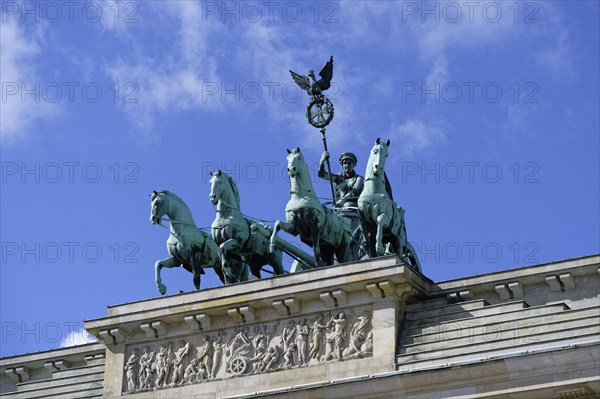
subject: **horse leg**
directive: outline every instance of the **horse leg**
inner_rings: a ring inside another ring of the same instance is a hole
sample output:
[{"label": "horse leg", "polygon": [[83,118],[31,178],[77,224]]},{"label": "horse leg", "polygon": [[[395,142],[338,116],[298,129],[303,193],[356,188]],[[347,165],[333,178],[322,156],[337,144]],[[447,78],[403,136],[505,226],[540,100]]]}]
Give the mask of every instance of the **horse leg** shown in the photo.
[{"label": "horse leg", "polygon": [[[313,246],[313,251],[317,267],[320,267],[321,260],[320,235],[319,227],[316,219],[314,222],[310,224],[310,233],[311,239]],[[324,261],[329,265],[334,264],[326,261]]]},{"label": "horse leg", "polygon": [[385,254],[385,248],[383,244],[383,234],[384,228],[387,228],[389,224],[389,217],[384,212],[377,217],[377,230],[375,248],[378,256],[381,256]]},{"label": "horse leg", "polygon": [[193,281],[195,289],[198,290],[200,289],[201,276],[202,272],[202,268],[201,264],[197,264],[195,261],[191,261],[190,263],[193,275]]},{"label": "horse leg", "polygon": [[198,290],[200,289],[201,274],[200,272],[195,270],[195,268],[194,267],[193,276],[193,281],[195,289]]},{"label": "horse leg", "polygon": [[254,232],[252,232],[250,236],[250,241],[249,246],[255,248],[257,260],[261,262],[258,272],[260,275],[260,270],[263,265],[270,265],[273,270],[273,275],[283,274],[282,251],[276,247],[274,251],[271,251],[270,244],[270,240],[263,236]]},{"label": "horse leg", "polygon": [[229,239],[221,244],[219,247],[219,255],[220,257],[225,279],[225,284],[229,284],[237,282],[237,275],[232,270],[229,260],[229,252],[239,248],[239,243],[234,239]]},{"label": "horse leg", "polygon": [[283,266],[282,258],[283,254],[281,250],[278,250],[273,253],[269,255],[268,260],[269,258],[269,262],[273,268],[274,274],[276,275],[280,275],[285,273]]},{"label": "horse leg", "polygon": [[157,288],[161,295],[165,295],[167,287],[162,283],[161,274],[161,269],[164,267],[169,268],[182,266],[173,256],[162,260],[156,261],[155,266],[155,280]]},{"label": "horse leg", "polygon": [[218,266],[220,267],[214,267],[214,270],[218,277],[220,281],[224,284],[225,282],[225,277],[224,275],[222,266]]},{"label": "horse leg", "polygon": [[[321,257],[325,263],[329,266],[334,264],[334,260],[335,260],[334,256],[335,252],[333,248],[325,247],[321,252]],[[342,263],[339,258],[338,257],[338,262]]]},{"label": "horse leg", "polygon": [[277,251],[276,240],[278,236],[278,230],[282,230],[289,234],[296,236],[299,234],[295,227],[293,223],[285,221],[277,220],[274,225],[273,232],[270,239],[270,252],[273,253]]},{"label": "horse leg", "polygon": [[393,235],[387,245],[387,250],[388,254],[397,254],[400,258],[404,258],[405,253],[405,249],[403,245],[402,244],[401,238]]},{"label": "horse leg", "polygon": [[363,240],[363,244],[365,248],[365,252],[368,254],[369,258],[372,258],[376,256],[375,246],[373,241],[372,241],[370,232],[369,231],[367,224],[366,224],[361,221]]},{"label": "horse leg", "polygon": [[335,250],[335,255],[339,263],[344,263],[356,260],[352,250],[353,246],[353,239],[351,235],[345,234],[344,233],[344,237],[341,243]]},{"label": "horse leg", "polygon": [[243,262],[241,258],[239,259],[240,260],[236,259],[231,260],[233,261],[235,266],[233,267],[237,270],[240,270],[239,274],[238,272],[237,282],[244,282],[248,280],[249,272],[249,268],[247,264]]},{"label": "horse leg", "polygon": [[261,269],[265,262],[264,262],[262,257],[258,255],[251,255],[245,257],[246,263],[249,265],[250,271],[255,277],[260,279],[261,277]]}]

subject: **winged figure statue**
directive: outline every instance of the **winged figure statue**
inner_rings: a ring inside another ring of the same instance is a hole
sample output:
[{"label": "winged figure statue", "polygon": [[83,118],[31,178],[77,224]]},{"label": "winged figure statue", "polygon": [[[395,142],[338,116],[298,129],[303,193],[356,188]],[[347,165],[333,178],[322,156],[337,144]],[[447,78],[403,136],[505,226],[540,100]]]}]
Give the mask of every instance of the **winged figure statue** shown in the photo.
[{"label": "winged figure statue", "polygon": [[290,70],[293,79],[304,91],[305,89],[310,96],[316,96],[321,95],[322,92],[330,88],[333,74],[333,56],[331,56],[329,61],[324,66],[319,73],[320,79],[316,80],[314,70],[310,69],[308,76],[302,75]]}]

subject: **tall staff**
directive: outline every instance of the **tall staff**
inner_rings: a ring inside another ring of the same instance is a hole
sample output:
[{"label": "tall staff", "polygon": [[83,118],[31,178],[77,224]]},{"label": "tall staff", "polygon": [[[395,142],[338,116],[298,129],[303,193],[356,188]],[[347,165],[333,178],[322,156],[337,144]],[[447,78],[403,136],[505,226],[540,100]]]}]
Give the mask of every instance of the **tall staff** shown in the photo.
[{"label": "tall staff", "polygon": [[[321,131],[324,148],[324,151],[328,151],[327,144],[326,135],[325,137],[326,130],[327,129],[323,128],[319,130]],[[333,184],[333,180],[329,179],[330,186],[334,205],[336,204],[337,200]],[[327,171],[331,176],[331,172],[330,161],[328,157],[326,160],[327,170]]]},{"label": "tall staff", "polygon": [[[306,116],[309,124],[316,128],[320,129],[321,134],[325,151],[328,151],[326,136],[326,126],[332,121],[334,114],[334,109],[333,104],[321,93],[330,88],[333,74],[333,57],[331,56],[329,61],[325,65],[319,73],[320,79],[316,80],[314,70],[310,69],[308,77],[289,70],[293,79],[304,91],[305,89],[311,98],[306,110]],[[333,203],[336,204],[336,196],[332,181],[330,179],[330,186],[332,194]],[[327,172],[331,175],[330,161],[327,158]]]}]

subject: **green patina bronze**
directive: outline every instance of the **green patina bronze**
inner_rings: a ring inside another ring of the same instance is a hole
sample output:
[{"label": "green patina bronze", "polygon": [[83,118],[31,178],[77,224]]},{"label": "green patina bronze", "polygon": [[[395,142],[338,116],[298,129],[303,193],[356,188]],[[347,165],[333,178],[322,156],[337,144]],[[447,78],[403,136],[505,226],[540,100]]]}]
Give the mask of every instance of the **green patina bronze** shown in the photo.
[{"label": "green patina bronze", "polygon": [[[326,126],[330,124],[334,116],[334,108],[332,102],[322,93],[331,87],[331,82],[333,75],[333,56],[331,56],[329,61],[325,65],[319,73],[320,79],[316,80],[314,70],[310,70],[308,76],[302,75],[290,70],[291,76],[298,86],[307,92],[310,97],[310,100],[306,110],[306,116],[308,123],[314,127],[319,128],[321,133],[325,152],[328,152],[326,136]],[[337,202],[334,190],[333,181],[330,181],[333,203]],[[331,173],[331,166],[328,158],[326,158],[327,172]]]},{"label": "green patina bronze", "polygon": [[355,260],[361,259],[366,253],[361,225],[359,218],[357,201],[363,189],[364,182],[364,178],[355,172],[355,168],[357,163],[357,158],[352,152],[345,152],[340,156],[339,161],[343,168],[343,173],[333,174],[325,170],[325,163],[328,162],[330,155],[328,151],[324,151],[319,164],[318,177],[331,181],[335,186],[335,195],[336,201],[334,204],[336,210],[345,220],[349,225],[352,231],[351,258]]},{"label": "green patina bronze", "polygon": [[339,263],[351,261],[350,245],[351,241],[351,232],[349,227],[341,217],[332,210],[324,207],[320,202],[314,191],[307,164],[299,148],[288,150],[287,160],[288,164],[287,168],[290,180],[290,189],[291,197],[286,206],[286,221],[276,220],[271,239],[271,247],[275,249],[277,234],[280,229],[292,235],[299,235],[302,241],[313,248],[314,257],[317,265],[334,265],[334,258]]},{"label": "green patina bronze", "polygon": [[308,76],[305,76],[290,70],[291,76],[298,86],[304,90],[311,96],[306,112],[308,123],[317,128],[324,128],[332,121],[334,114],[334,108],[332,103],[322,93],[330,88],[333,75],[333,57],[331,56],[329,61],[324,66],[319,73],[320,78],[318,81],[315,76],[314,70],[310,70]]},{"label": "green patina bronze", "polygon": [[251,228],[252,222],[245,217],[240,210],[240,195],[236,184],[232,177],[220,170],[211,174],[210,184],[211,190],[209,197],[211,202],[216,206],[216,215],[211,227],[213,239],[219,247],[218,253],[220,258],[226,283],[237,282],[245,269],[240,267],[238,259],[248,265],[253,275],[260,279],[262,266],[268,264],[272,266],[274,274],[284,274],[281,249],[270,250],[270,241],[262,235],[255,233]]},{"label": "green patina bronze", "polygon": [[387,253],[396,254],[414,269],[421,272],[421,267],[415,251],[407,239],[403,208],[397,206],[393,199],[390,185],[384,170],[386,160],[388,156],[388,151],[390,140],[383,142],[378,138],[370,153],[365,174],[364,188],[358,199],[358,209],[367,248],[370,257],[382,256]]},{"label": "green patina bronze", "polygon": [[[197,227],[195,223],[190,210],[183,200],[173,193],[165,190],[153,192],[150,196],[151,200],[151,211],[150,220],[152,224],[162,225],[163,216],[167,216],[170,224],[168,228],[170,233],[167,243],[168,258],[155,262],[155,280],[158,291],[164,295],[167,287],[162,283],[161,274],[161,269],[183,266],[188,271],[193,273],[193,282],[196,289],[200,289],[200,278],[204,268],[213,268],[223,283],[224,280],[217,246],[212,237]],[[244,281],[247,277],[247,273],[240,273],[239,281]],[[238,267],[243,268],[241,261]]]},{"label": "green patina bronze", "polygon": [[[167,291],[161,280],[160,269],[181,266],[192,273],[195,288],[200,289],[200,275],[204,273],[204,268],[213,268],[224,284],[246,281],[250,272],[260,279],[263,266],[270,265],[275,275],[285,273],[282,263],[282,250],[296,259],[291,271],[299,270],[391,254],[396,254],[415,270],[422,272],[415,250],[407,240],[403,209],[394,202],[390,185],[384,170],[390,142],[377,139],[369,157],[364,178],[355,172],[357,157],[351,153],[345,153],[340,157],[343,173],[331,174],[325,127],[333,120],[333,105],[322,93],[330,88],[333,75],[333,56],[319,72],[320,80],[316,79],[313,69],[306,76],[290,71],[294,81],[311,96],[305,115],[309,124],[319,129],[323,139],[324,151],[319,164],[318,176],[330,182],[334,209],[328,208],[322,204],[314,191],[307,164],[299,148],[288,150],[287,167],[290,180],[290,198],[285,209],[286,221],[277,220],[273,227],[258,223],[241,212],[239,191],[233,179],[221,170],[211,173],[209,198],[215,207],[216,215],[211,227],[212,236],[196,227],[189,208],[179,197],[167,191],[154,191],[152,195],[151,223],[162,225],[162,217],[166,215],[170,222],[167,246],[169,257],[155,262],[156,284],[161,295]],[[313,249],[312,256],[278,237],[279,229],[298,237]]]}]

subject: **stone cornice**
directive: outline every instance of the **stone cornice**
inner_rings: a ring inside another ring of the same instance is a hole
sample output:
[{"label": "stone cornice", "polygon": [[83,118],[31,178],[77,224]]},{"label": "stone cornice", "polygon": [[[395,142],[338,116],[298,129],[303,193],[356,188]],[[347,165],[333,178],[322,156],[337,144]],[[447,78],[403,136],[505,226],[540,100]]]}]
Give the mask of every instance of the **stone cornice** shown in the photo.
[{"label": "stone cornice", "polygon": [[[119,330],[115,330],[115,335],[109,332],[120,327],[138,326],[148,321],[155,322],[159,320],[167,324],[184,322],[187,317],[201,313],[208,316],[228,314],[237,321],[252,321],[256,310],[277,307],[279,312],[298,312],[301,303],[320,299],[329,307],[328,303],[342,305],[347,295],[359,292],[368,293],[370,284],[388,282],[399,287],[408,284],[411,289],[407,291],[413,295],[425,295],[430,282],[407,266],[394,255],[375,259],[291,274],[243,283],[142,301],[111,307],[107,317],[85,321],[85,330],[99,337],[102,331],[110,331],[104,335],[111,335],[114,343],[118,343]],[[338,292],[340,287],[344,287],[343,292]],[[403,288],[402,294],[408,290]]]},{"label": "stone cornice", "polygon": [[51,362],[61,361],[61,360],[73,363],[79,361],[84,361],[87,356],[98,355],[103,355],[106,349],[104,345],[100,343],[92,343],[88,344],[74,346],[27,354],[9,357],[0,358],[0,372],[15,367],[26,367],[32,369],[40,368],[44,367],[46,363]]},{"label": "stone cornice", "polygon": [[442,295],[458,291],[467,291],[474,288],[478,291],[492,291],[496,290],[496,286],[513,282],[519,282],[526,285],[539,284],[546,284],[546,278],[549,276],[558,276],[570,273],[573,276],[597,275],[599,273],[600,261],[600,254],[590,256],[543,264],[527,267],[523,267],[464,278],[431,284],[429,291],[432,297],[436,297]]}]

